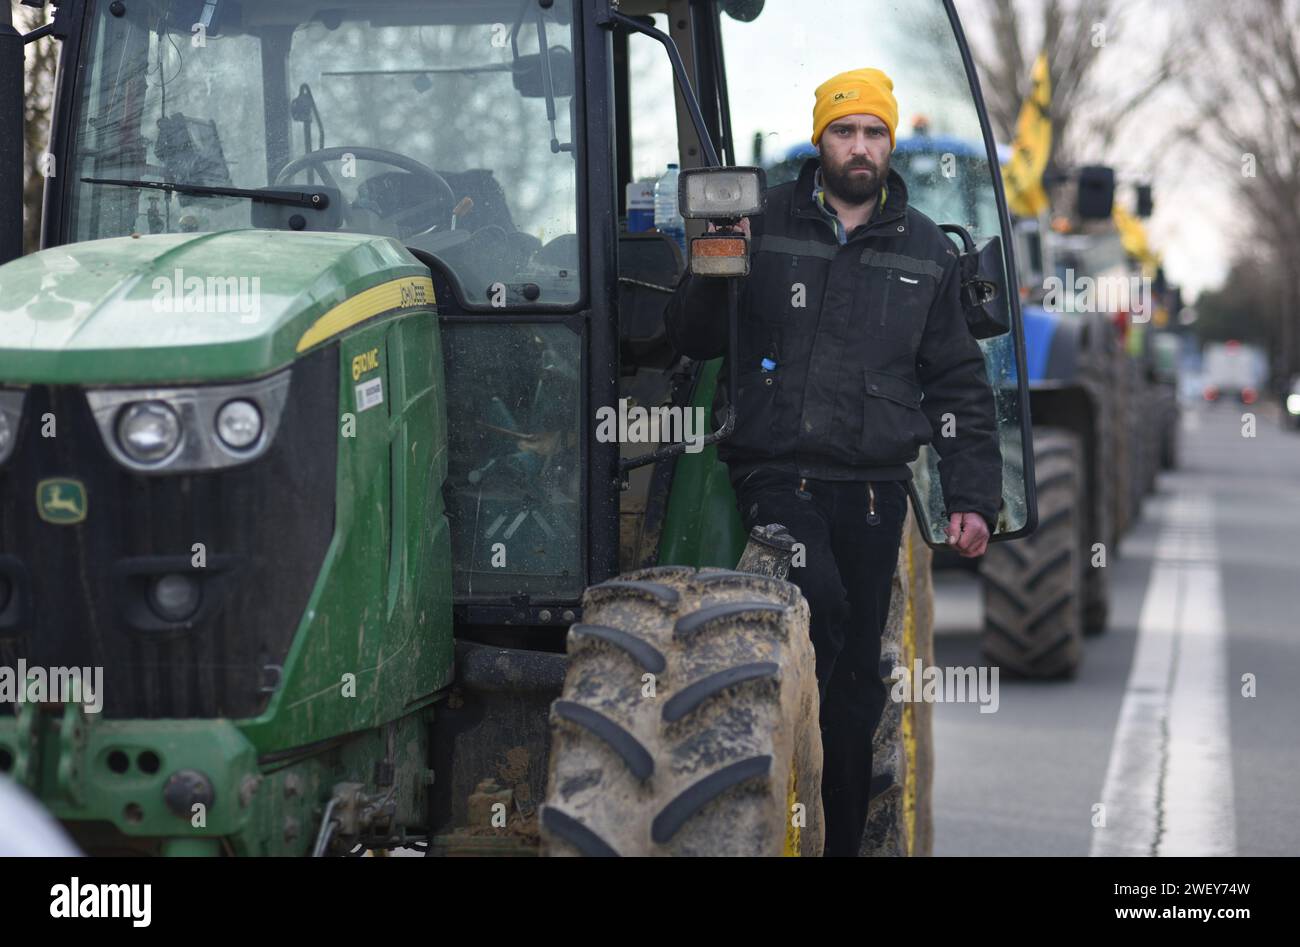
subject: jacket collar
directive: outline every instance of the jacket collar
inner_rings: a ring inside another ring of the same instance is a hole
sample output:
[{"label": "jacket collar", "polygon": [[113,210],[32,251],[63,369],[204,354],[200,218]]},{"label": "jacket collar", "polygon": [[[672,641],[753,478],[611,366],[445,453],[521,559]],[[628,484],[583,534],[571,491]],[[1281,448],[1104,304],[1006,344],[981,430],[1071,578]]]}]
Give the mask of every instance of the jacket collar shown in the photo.
[{"label": "jacket collar", "polygon": [[[910,229],[907,218],[908,194],[905,182],[895,169],[891,167],[886,178],[888,198],[884,209],[864,227],[855,232],[857,237],[877,233],[888,224],[890,236],[904,236]],[[813,198],[816,172],[819,166],[819,159],[811,156],[802,164],[791,202],[792,216],[821,219],[822,215]],[[850,235],[851,242],[855,235]]]}]

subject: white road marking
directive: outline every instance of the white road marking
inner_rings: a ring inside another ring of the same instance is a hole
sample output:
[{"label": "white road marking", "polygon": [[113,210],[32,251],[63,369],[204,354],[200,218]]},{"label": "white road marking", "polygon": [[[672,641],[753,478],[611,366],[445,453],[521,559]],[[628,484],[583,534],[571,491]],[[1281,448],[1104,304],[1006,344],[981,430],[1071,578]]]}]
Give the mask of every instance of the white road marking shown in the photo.
[{"label": "white road marking", "polygon": [[1164,505],[1151,578],[1139,619],[1137,644],[1102,793],[1107,825],[1092,828],[1091,856],[1232,856],[1236,848],[1226,675],[1226,643],[1212,505],[1207,495],[1179,493]]}]

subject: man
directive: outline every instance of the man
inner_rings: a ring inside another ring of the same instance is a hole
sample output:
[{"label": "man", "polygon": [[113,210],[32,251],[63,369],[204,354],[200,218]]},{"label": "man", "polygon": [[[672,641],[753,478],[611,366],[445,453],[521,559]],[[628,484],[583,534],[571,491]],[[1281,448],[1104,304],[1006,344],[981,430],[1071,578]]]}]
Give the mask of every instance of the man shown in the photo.
[{"label": "man", "polygon": [[[887,696],[879,668],[881,639],[908,501],[906,484],[920,445],[931,441],[939,453],[941,486],[949,516],[948,541],[963,557],[982,556],[1000,506],[1001,468],[993,398],[979,346],[965,327],[955,246],[932,221],[908,205],[907,186],[888,165],[899,115],[891,79],[878,69],[859,69],[837,75],[817,88],[812,137],[820,156],[806,161],[796,182],[768,189],[764,215],[739,226],[752,237],[751,273],[742,283],[739,351],[723,371],[738,371],[737,427],[719,446],[719,457],[727,463],[745,527],[781,522],[804,548],[804,565],[790,572],[809,604],[822,711],[826,855],[857,856],[866,823],[872,768],[872,738]],[[714,358],[726,352],[726,281],[687,275],[666,310],[667,332],[679,351],[695,359]],[[726,401],[725,374],[718,384],[718,405]]]}]

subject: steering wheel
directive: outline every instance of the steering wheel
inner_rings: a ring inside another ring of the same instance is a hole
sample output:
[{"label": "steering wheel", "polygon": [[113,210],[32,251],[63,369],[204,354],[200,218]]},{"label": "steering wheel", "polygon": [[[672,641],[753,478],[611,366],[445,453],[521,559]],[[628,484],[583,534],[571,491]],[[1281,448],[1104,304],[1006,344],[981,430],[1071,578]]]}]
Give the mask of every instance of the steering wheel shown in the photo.
[{"label": "steering wheel", "polygon": [[[385,218],[401,231],[405,230],[406,221],[419,220],[426,215],[435,216],[435,223],[416,232],[403,234],[403,239],[428,233],[451,223],[451,213],[457,202],[454,193],[446,180],[437,172],[420,162],[402,154],[372,147],[358,146],[353,147],[339,146],[309,152],[287,163],[276,176],[276,184],[285,184],[301,170],[310,167],[318,172],[326,186],[339,190],[336,180],[326,166],[327,162],[340,160],[349,155],[358,160],[379,161],[415,175],[428,185],[434,196],[428,200],[390,215]],[[431,214],[435,210],[441,210],[441,217]]]}]

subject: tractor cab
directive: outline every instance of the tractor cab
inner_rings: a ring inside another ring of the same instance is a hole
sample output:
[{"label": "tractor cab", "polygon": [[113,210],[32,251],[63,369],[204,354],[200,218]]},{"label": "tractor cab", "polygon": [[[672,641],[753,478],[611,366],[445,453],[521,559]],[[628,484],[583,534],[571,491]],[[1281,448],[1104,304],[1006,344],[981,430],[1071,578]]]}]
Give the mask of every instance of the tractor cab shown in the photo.
[{"label": "tractor cab", "polygon": [[350,233],[389,237],[430,268],[441,322],[448,396],[449,473],[445,491],[456,550],[453,573],[458,601],[504,605],[530,599],[576,602],[590,569],[582,417],[591,299],[579,216],[591,206],[579,196],[588,179],[577,102],[579,32],[571,0],[540,4],[531,0],[405,0],[344,6],[312,0],[257,4],[218,0],[132,0],[84,4],[77,80],[66,84],[61,126],[65,174],[52,180],[46,223],[50,243],[80,242],[134,234],[200,234],[254,228],[301,233]]}]

